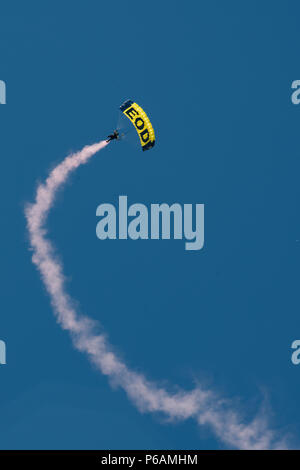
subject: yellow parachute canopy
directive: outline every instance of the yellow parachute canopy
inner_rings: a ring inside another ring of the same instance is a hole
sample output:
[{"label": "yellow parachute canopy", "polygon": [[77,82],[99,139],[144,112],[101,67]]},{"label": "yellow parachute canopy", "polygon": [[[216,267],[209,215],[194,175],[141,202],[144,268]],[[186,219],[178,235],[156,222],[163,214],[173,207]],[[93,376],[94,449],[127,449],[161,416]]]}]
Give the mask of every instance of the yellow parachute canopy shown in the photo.
[{"label": "yellow parachute canopy", "polygon": [[127,118],[131,121],[135,128],[138,133],[141,145],[143,151],[151,149],[155,144],[155,135],[154,130],[150,121],[147,115],[141,107],[136,103],[131,100],[128,100],[120,106],[120,109]]}]

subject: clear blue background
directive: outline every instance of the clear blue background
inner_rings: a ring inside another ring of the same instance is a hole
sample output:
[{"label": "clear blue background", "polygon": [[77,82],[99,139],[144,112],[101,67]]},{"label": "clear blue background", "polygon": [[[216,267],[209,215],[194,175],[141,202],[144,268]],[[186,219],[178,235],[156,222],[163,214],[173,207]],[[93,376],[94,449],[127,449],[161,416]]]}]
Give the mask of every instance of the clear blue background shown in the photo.
[{"label": "clear blue background", "polygon": [[[1,301],[0,338],[7,342],[8,364],[0,367],[0,447],[6,449],[25,448],[139,448],[198,449],[224,448],[208,429],[199,429],[194,421],[172,424],[157,416],[140,414],[121,390],[112,390],[105,377],[91,367],[85,358],[73,349],[68,335],[57,326],[44,289],[30,258],[23,209],[26,202],[32,200],[37,183],[69,152],[105,137],[115,126],[121,101],[133,97],[150,115],[157,134],[157,145],[152,152],[142,153],[125,144],[113,144],[78,171],[60,196],[49,220],[49,231],[63,259],[70,293],[79,301],[81,311],[100,321],[119,354],[132,368],[161,383],[177,384],[189,390],[197,379],[234,402],[232,406],[252,416],[267,396],[272,426],[292,435],[297,446],[300,428],[299,389],[300,368],[291,364],[291,342],[300,337],[299,312],[300,225],[299,221],[300,107],[291,104],[291,82],[300,78],[299,45],[299,3],[295,1],[118,1],[110,2],[13,2],[1,5],[0,50],[0,78],[7,83],[7,106],[0,106],[1,198]],[[198,252],[186,252],[183,241],[100,241],[95,237],[96,207],[103,202],[115,203],[119,195],[126,194],[130,203],[205,203],[205,248]]]}]

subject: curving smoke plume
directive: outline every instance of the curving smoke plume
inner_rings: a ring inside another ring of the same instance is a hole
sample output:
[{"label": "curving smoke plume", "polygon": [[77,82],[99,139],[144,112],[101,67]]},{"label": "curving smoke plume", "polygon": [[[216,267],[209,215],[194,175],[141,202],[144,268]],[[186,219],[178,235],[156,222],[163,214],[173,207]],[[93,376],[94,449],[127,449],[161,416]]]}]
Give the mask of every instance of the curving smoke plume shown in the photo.
[{"label": "curving smoke plume", "polygon": [[48,214],[54,203],[57,192],[64,184],[71,173],[81,165],[86,163],[98,151],[106,147],[107,143],[104,141],[85,147],[79,152],[69,155],[57,166],[52,170],[45,182],[38,186],[36,195],[35,202],[27,205],[25,211],[31,246],[33,250],[32,262],[37,266],[50,298],[58,323],[70,333],[75,347],[86,354],[102,373],[108,376],[114,384],[122,387],[133,402],[143,412],[160,412],[170,419],[185,420],[192,417],[200,425],[208,425],[219,439],[229,447],[244,449],[257,449],[286,448],[285,440],[278,440],[277,435],[269,426],[264,412],[248,423],[244,422],[238,413],[234,411],[229,403],[217,397],[214,393],[199,386],[191,391],[180,391],[170,392],[149,381],[142,375],[131,370],[116,355],[107,341],[105,335],[98,333],[97,323],[87,317],[79,316],[74,307],[74,303],[66,291],[62,264],[57,257],[53,246],[47,238],[46,222]]}]

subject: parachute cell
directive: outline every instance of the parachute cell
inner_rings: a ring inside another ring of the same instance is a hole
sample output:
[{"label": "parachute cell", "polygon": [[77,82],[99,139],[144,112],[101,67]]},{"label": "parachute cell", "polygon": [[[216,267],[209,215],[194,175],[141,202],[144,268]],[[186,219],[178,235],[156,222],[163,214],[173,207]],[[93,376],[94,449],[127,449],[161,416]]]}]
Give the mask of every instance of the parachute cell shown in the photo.
[{"label": "parachute cell", "polygon": [[140,141],[143,151],[151,149],[155,144],[155,135],[154,130],[150,121],[147,115],[143,109],[136,103],[131,100],[128,100],[120,106],[120,109],[123,113],[131,122],[134,126],[139,136]]}]

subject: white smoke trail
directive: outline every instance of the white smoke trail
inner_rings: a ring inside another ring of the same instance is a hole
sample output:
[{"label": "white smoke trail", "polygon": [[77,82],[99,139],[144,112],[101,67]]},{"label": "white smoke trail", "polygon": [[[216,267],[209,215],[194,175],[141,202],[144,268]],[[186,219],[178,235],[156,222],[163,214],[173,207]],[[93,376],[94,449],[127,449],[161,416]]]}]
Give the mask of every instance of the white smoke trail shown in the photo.
[{"label": "white smoke trail", "polygon": [[263,414],[249,423],[244,423],[238,413],[231,410],[230,404],[217,398],[214,393],[199,386],[189,392],[182,391],[170,392],[147,380],[144,376],[129,369],[117,356],[112,350],[106,339],[105,335],[97,333],[97,326],[95,322],[88,318],[78,315],[72,300],[66,291],[62,265],[55,253],[53,246],[47,238],[46,222],[48,214],[54,203],[57,192],[64,184],[71,173],[81,165],[86,163],[97,152],[105,147],[107,143],[103,141],[93,145],[87,146],[77,153],[69,155],[56,167],[52,170],[46,181],[38,186],[35,202],[26,206],[25,211],[31,246],[33,250],[33,262],[37,267],[50,297],[57,320],[62,327],[70,332],[74,344],[77,349],[87,354],[89,358],[101,372],[109,377],[113,383],[123,388],[128,396],[141,411],[152,412],[161,412],[170,419],[181,419],[194,418],[199,425],[208,425],[214,432],[216,436],[228,446],[244,449],[259,449],[286,448],[284,440],[279,441],[274,431],[270,429]]}]

